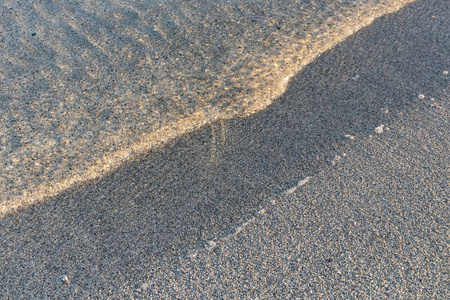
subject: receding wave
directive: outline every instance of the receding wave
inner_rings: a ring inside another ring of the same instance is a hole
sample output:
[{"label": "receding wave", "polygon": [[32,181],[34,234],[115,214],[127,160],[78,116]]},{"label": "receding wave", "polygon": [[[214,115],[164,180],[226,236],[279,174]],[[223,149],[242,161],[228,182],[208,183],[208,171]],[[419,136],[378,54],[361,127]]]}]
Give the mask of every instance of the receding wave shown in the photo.
[{"label": "receding wave", "polygon": [[290,78],[317,56],[381,15],[395,11],[413,0],[342,0],[338,1],[290,0],[256,0],[248,1],[226,0],[101,0],[64,1],[54,0],[3,0],[0,5],[0,174],[0,215],[51,196],[80,182],[101,176],[127,160],[175,137],[218,119],[249,115],[266,107],[284,91]]}]

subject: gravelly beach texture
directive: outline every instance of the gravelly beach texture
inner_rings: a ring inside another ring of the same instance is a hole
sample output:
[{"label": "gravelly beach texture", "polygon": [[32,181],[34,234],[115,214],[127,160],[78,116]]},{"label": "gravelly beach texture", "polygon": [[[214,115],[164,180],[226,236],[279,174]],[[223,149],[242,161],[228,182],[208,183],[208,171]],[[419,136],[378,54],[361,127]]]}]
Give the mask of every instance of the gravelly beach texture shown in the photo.
[{"label": "gravelly beach texture", "polygon": [[49,298],[80,299],[117,298],[182,299],[238,298],[261,299],[381,299],[449,299],[450,224],[449,187],[450,126],[449,119],[450,97],[450,2],[442,0],[419,0],[393,14],[384,16],[319,57],[292,80],[285,93],[266,109],[248,117],[213,123],[125,164],[107,176],[69,190],[40,204],[33,205],[0,219],[0,298],[10,299]]},{"label": "gravelly beach texture", "polygon": [[216,119],[249,114],[265,107],[283,92],[290,77],[321,53],[381,15],[395,10],[412,0],[309,1],[255,0],[250,1],[170,0],[111,0],[93,1],[3,0],[0,4],[0,162],[0,215],[17,207],[39,201],[77,183],[104,175],[128,159],[166,142],[170,139]]}]

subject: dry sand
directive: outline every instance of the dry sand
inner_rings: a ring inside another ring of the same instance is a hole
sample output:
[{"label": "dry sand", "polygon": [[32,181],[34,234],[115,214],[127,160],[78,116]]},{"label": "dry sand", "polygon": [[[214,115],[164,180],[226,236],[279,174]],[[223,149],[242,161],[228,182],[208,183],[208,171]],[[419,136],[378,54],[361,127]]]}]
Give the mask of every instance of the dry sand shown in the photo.
[{"label": "dry sand", "polygon": [[42,203],[4,217],[0,222],[0,298],[12,299],[47,298],[138,298],[192,299],[201,298],[276,298],[283,299],[351,298],[449,299],[449,171],[450,141],[449,137],[450,79],[450,2],[443,0],[423,0],[411,4],[392,15],[384,16],[318,58],[291,81],[286,93],[266,109],[249,117],[213,123],[126,164],[107,176],[67,191]]}]

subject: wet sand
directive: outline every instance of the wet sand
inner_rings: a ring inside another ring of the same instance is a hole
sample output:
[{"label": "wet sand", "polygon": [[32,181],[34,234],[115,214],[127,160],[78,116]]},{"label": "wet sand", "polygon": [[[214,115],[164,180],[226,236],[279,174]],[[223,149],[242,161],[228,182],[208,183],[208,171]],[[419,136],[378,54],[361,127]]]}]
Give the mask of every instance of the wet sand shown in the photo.
[{"label": "wet sand", "polygon": [[292,0],[211,1],[159,0],[122,0],[51,2],[43,0],[23,1],[5,0],[0,5],[0,102],[0,215],[55,195],[84,181],[104,176],[126,161],[166,143],[170,140],[219,119],[227,119],[240,115],[248,115],[266,107],[284,91],[290,77],[319,55],[379,16],[396,10],[412,0],[308,1]]},{"label": "wet sand", "polygon": [[416,1],[393,15],[384,16],[319,57],[292,80],[285,93],[266,109],[249,117],[217,122],[174,140],[164,148],[152,151],[124,165],[109,175],[67,191],[42,203],[28,207],[0,220],[0,298],[8,298],[216,298],[402,298],[449,299],[449,165],[450,45],[450,4],[446,1]]}]

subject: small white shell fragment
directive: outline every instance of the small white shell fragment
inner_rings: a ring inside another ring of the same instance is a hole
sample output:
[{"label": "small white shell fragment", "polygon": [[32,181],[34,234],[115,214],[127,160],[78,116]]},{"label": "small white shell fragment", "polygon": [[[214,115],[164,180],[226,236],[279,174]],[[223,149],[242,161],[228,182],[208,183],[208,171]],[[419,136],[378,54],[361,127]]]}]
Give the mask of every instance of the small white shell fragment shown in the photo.
[{"label": "small white shell fragment", "polygon": [[382,134],[384,130],[383,131],[384,126],[383,124],[375,128],[375,133],[380,134]]},{"label": "small white shell fragment", "polygon": [[418,96],[420,99],[424,99],[425,97],[425,95],[421,94]]},{"label": "small white shell fragment", "polygon": [[443,71],[444,76],[445,75],[449,75],[449,71],[448,70],[444,70],[446,71]]}]

